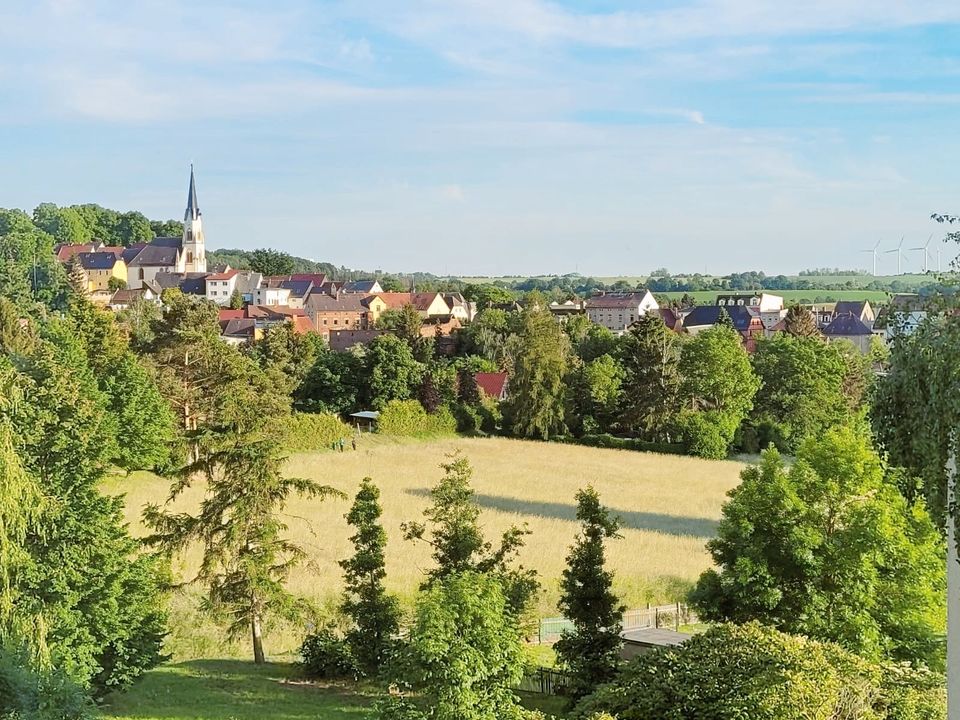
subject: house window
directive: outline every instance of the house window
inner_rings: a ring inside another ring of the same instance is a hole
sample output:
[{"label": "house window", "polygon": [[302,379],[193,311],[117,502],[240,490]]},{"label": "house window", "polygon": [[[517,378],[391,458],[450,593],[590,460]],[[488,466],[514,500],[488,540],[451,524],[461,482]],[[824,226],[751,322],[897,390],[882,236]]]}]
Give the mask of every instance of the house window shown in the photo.
[{"label": "house window", "polygon": [[144,278],[144,269],[142,268],[140,268],[138,272],[139,278],[141,280],[145,279]]}]

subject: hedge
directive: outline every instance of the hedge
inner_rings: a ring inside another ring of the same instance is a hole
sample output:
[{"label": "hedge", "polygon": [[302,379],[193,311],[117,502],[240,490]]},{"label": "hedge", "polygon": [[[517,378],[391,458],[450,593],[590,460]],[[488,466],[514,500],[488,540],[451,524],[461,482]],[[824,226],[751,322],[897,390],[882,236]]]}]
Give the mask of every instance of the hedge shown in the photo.
[{"label": "hedge", "polygon": [[330,449],[333,444],[342,439],[349,439],[353,433],[351,427],[345,423],[336,415],[328,413],[292,413],[281,421],[279,432],[281,446],[285,452],[310,452],[325,449]]},{"label": "hedge", "polygon": [[395,400],[388,403],[380,413],[377,423],[377,432],[388,436],[404,436],[417,437],[455,434],[457,429],[457,421],[447,408],[441,407],[436,413],[428,414],[418,400]]},{"label": "hedge", "polygon": [[598,434],[594,435],[585,435],[579,438],[571,436],[564,436],[556,439],[560,442],[583,445],[591,447],[617,449],[679,455],[687,455],[687,449],[685,445],[680,443],[662,443],[648,442],[633,438],[622,438],[607,434]]}]

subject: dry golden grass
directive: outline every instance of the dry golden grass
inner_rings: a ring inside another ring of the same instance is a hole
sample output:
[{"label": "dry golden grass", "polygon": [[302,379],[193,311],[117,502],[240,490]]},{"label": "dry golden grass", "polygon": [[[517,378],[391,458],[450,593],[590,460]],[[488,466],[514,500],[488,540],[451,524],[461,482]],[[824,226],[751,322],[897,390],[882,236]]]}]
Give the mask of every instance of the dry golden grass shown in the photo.
[{"label": "dry golden grass", "polygon": [[[538,570],[544,589],[539,608],[541,616],[555,615],[559,577],[576,530],[574,495],[578,489],[592,483],[606,505],[624,518],[623,539],[609,543],[608,560],[617,575],[617,587],[628,607],[678,600],[710,562],[703,544],[712,535],[727,491],[738,482],[741,463],[502,439],[454,438],[424,442],[391,440],[377,436],[363,436],[357,452],[328,452],[291,456],[288,466],[290,475],[315,478],[353,496],[362,477],[369,476],[381,487],[385,526],[389,539],[387,566],[389,588],[409,600],[431,563],[429,548],[401,540],[401,522],[418,519],[429,502],[428,491],[443,474],[439,467],[446,454],[461,450],[474,468],[473,486],[482,509],[482,522],[489,539],[494,540],[510,525],[527,523],[532,532],[520,557],[523,564]],[[290,589],[331,606],[342,588],[337,562],[351,553],[350,530],[343,517],[351,503],[341,500],[294,500],[286,510],[290,535],[307,549],[312,562],[292,575]],[[135,535],[144,533],[138,517],[145,502],[163,502],[169,483],[146,473],[109,480],[106,492],[126,494],[126,514]],[[199,552],[189,552],[175,572],[196,568]],[[183,501],[194,508],[202,496],[202,488],[192,488]],[[177,647],[180,654],[195,656],[206,653],[195,638],[192,648]],[[187,601],[175,604],[180,613]]]}]

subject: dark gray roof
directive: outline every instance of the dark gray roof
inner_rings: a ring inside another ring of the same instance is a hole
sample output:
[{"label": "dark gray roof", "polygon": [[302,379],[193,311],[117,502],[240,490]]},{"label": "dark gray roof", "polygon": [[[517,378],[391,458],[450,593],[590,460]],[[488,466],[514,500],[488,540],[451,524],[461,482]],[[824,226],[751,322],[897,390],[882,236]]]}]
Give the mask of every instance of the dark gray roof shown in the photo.
[{"label": "dark gray roof", "polygon": [[206,295],[206,289],[205,284],[206,273],[187,273],[157,272],[155,280],[156,284],[162,289],[178,288],[183,292],[187,294]]},{"label": "dark gray roof", "polygon": [[249,318],[241,318],[226,320],[221,323],[222,334],[237,337],[253,337],[256,329],[256,320]]},{"label": "dark gray roof", "polygon": [[838,315],[833,321],[822,330],[823,334],[827,336],[840,337],[848,337],[872,335],[872,330],[859,319],[861,318],[849,313]]},{"label": "dark gray roof", "polygon": [[184,221],[193,220],[197,219],[200,215],[199,205],[197,199],[194,174],[193,165],[191,165],[188,195],[188,199],[184,217]]},{"label": "dark gray roof", "polygon": [[343,285],[343,291],[349,293],[372,292],[378,281],[376,280],[360,280],[347,282]]},{"label": "dark gray roof", "polygon": [[620,633],[622,639],[627,643],[647,646],[668,647],[680,645],[691,638],[691,635],[667,629],[657,628],[639,628],[641,629],[625,630]]},{"label": "dark gray roof", "polygon": [[86,270],[108,270],[113,268],[118,259],[114,253],[110,252],[88,252],[84,253],[80,253],[76,256],[81,266]]},{"label": "dark gray roof", "polygon": [[182,237],[178,236],[159,236],[161,237],[156,237],[148,244],[160,247],[174,248],[178,249],[182,248]]},{"label": "dark gray roof", "polygon": [[835,304],[834,313],[838,316],[846,314],[852,314],[858,317],[861,317],[867,305],[867,301],[863,300],[864,301],[839,301]]},{"label": "dark gray roof", "polygon": [[145,266],[175,266],[177,261],[178,248],[167,247],[154,244],[149,244],[141,249],[127,264],[132,267]]},{"label": "dark gray roof", "polygon": [[292,297],[303,298],[309,293],[313,286],[312,280],[286,280],[281,282],[279,286],[284,289],[289,289]]},{"label": "dark gray roof", "polygon": [[683,320],[683,324],[688,327],[693,326],[713,326],[718,322],[721,311],[725,310],[731,318],[736,329],[742,331],[749,329],[753,317],[744,306],[734,306],[722,307],[714,305],[696,306]]}]

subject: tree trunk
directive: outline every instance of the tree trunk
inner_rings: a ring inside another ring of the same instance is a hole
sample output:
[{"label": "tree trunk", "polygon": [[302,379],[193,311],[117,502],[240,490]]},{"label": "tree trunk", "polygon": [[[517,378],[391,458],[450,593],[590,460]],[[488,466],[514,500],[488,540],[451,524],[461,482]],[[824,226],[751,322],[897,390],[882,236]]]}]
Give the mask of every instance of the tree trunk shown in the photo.
[{"label": "tree trunk", "polygon": [[251,627],[252,633],[252,640],[255,664],[265,664],[265,659],[262,641],[262,629],[260,611],[255,597],[252,601]]}]

